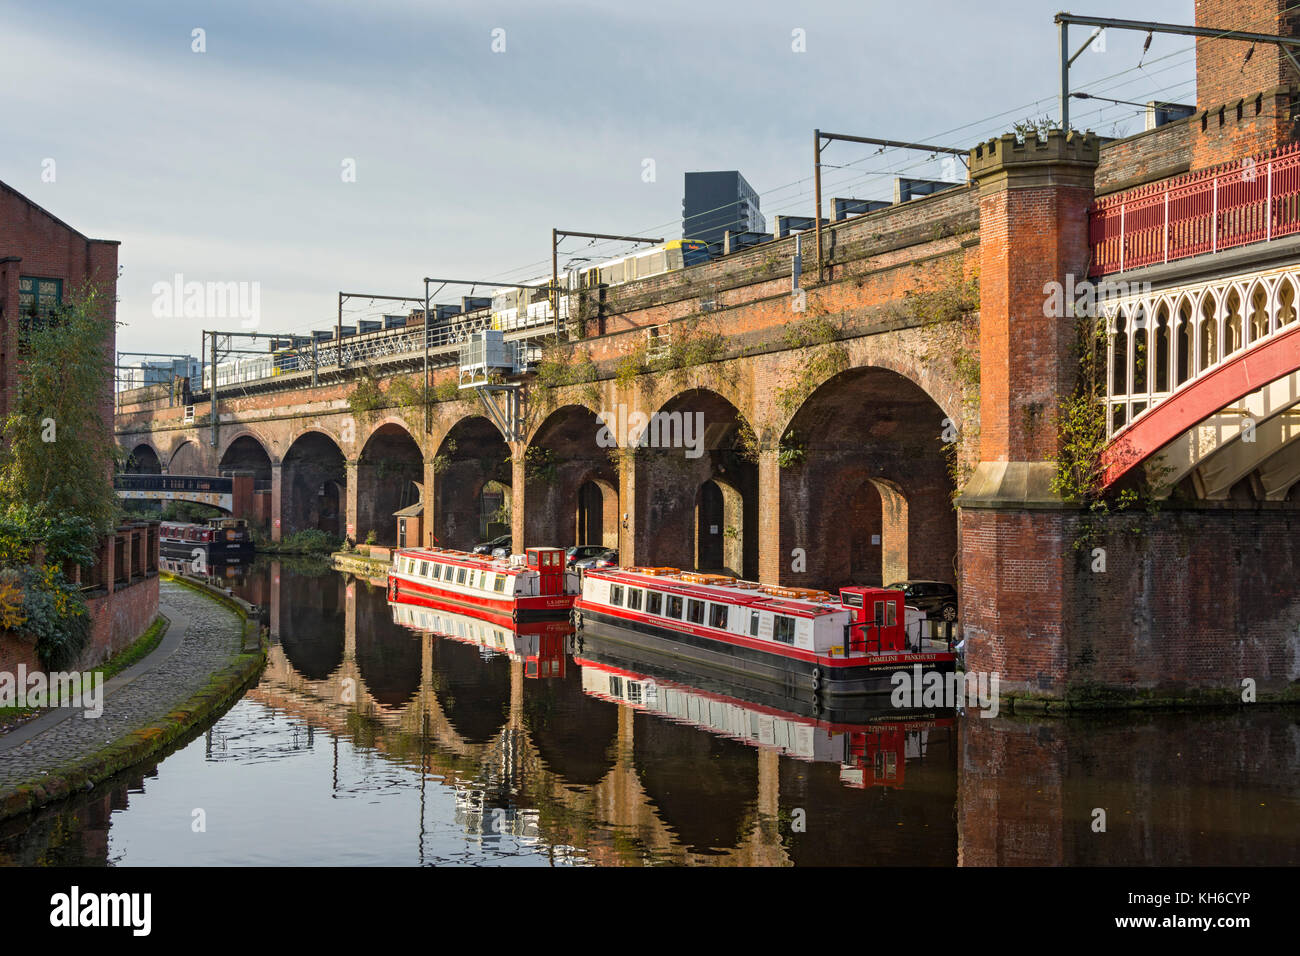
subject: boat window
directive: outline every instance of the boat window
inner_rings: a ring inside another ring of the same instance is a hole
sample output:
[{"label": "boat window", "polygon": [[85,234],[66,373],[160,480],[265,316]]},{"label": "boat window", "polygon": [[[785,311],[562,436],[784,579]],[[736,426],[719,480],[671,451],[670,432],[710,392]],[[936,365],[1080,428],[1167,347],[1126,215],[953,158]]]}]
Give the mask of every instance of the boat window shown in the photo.
[{"label": "boat window", "polygon": [[666,616],[678,619],[682,617],[682,598],[674,595],[667,595],[667,601]]},{"label": "boat window", "polygon": [[886,626],[892,626],[896,624],[896,604],[893,600],[886,602]]},{"label": "boat window", "polygon": [[641,693],[642,685],[639,681],[629,681],[627,686],[628,690],[627,699],[629,703],[636,704],[641,703],[642,695]]},{"label": "boat window", "polygon": [[434,563],[432,567],[432,578],[436,580],[440,578],[443,569],[440,564]]},{"label": "boat window", "polygon": [[498,574],[495,576],[494,589],[495,592],[504,592],[505,584],[505,574]]},{"label": "boat window", "polygon": [[647,613],[658,615],[662,615],[662,604],[663,596],[661,592],[647,590],[646,595],[646,609]]},{"label": "boat window", "polygon": [[750,624],[750,636],[757,636],[759,632],[760,614],[756,611],[751,611]]},{"label": "boat window", "polygon": [[728,609],[726,605],[718,604],[710,604],[709,624],[713,627],[723,629],[727,628]]},{"label": "boat window", "polygon": [[467,569],[462,567],[458,569],[456,583],[464,585],[466,579]]},{"label": "boat window", "polygon": [[420,571],[419,573],[421,577],[427,576],[429,567],[428,562],[421,562],[420,567]]},{"label": "boat window", "polygon": [[610,589],[610,597],[609,604],[620,607],[623,606],[623,586],[619,585],[612,585]]},{"label": "boat window", "polygon": [[634,610],[640,610],[642,602],[642,590],[629,588],[627,594],[627,608]]},{"label": "boat window", "polygon": [[609,679],[610,685],[610,693],[611,697],[622,698],[622,678],[616,675],[610,675]]},{"label": "boat window", "polygon": [[863,598],[861,594],[853,593],[845,593],[841,594],[842,602],[845,606],[860,608],[863,606]]},{"label": "boat window", "polygon": [[781,615],[774,615],[773,639],[779,642],[792,645],[794,643],[796,622],[794,618]]},{"label": "boat window", "polygon": [[704,623],[704,602],[692,599],[687,602],[688,620],[693,623],[700,624]]}]

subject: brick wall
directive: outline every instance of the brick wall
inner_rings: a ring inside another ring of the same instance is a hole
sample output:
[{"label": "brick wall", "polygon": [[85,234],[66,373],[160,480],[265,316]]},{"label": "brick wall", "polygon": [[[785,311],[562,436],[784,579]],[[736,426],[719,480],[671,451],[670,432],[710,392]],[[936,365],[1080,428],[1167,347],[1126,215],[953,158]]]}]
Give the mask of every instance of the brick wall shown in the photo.
[{"label": "brick wall", "polygon": [[1099,161],[1095,177],[1095,194],[1100,195],[1189,172],[1192,159],[1192,134],[1188,119],[1182,119],[1104,145],[1100,148]]},{"label": "brick wall", "polygon": [[1076,549],[1082,518],[1073,512],[1008,514],[995,511],[964,511],[961,517],[963,552],[963,614],[980,625],[966,624],[970,669],[1000,673],[1004,690],[1063,696],[1069,688],[1093,684],[1178,695],[1211,688],[1240,689],[1242,678],[1253,678],[1260,690],[1278,691],[1300,678],[1300,596],[1293,585],[1300,566],[1300,513],[1290,510],[1197,509],[1113,517],[1103,528],[1109,532],[1097,544],[1105,550],[1105,572],[1095,572],[1092,548]]},{"label": "brick wall", "polygon": [[[1198,37],[1196,44],[1198,113],[1191,118],[1194,171],[1266,152],[1295,138],[1294,99],[1300,83],[1280,48],[1272,44],[1257,44],[1247,62],[1248,43]],[[1200,25],[1295,37],[1300,35],[1300,11],[1285,12],[1288,0],[1196,0],[1196,23]]]}]

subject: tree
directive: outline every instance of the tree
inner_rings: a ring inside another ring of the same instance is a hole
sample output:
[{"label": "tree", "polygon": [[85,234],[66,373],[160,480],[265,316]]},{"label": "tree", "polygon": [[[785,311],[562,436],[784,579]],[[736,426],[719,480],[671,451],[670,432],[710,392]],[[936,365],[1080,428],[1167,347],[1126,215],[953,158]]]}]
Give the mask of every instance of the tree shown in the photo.
[{"label": "tree", "polygon": [[74,292],[62,308],[48,316],[24,316],[20,334],[15,400],[0,430],[0,513],[37,523],[74,516],[84,520],[88,545],[96,535],[111,531],[121,510],[110,479],[116,452],[109,423],[104,416],[104,403],[112,376],[110,349],[114,331],[112,300],[96,285],[89,284]]}]

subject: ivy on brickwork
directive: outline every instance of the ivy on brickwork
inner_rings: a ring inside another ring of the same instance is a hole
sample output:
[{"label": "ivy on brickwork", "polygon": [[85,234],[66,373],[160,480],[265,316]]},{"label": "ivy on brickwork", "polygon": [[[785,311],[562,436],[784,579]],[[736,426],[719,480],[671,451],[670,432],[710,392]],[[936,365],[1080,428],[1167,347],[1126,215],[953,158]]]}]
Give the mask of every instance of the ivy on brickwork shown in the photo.
[{"label": "ivy on brickwork", "polygon": [[785,385],[778,386],[774,394],[777,405],[786,417],[792,416],[812,393],[826,381],[849,368],[850,358],[847,350],[838,340],[841,332],[826,316],[824,310],[814,305],[814,312],[805,319],[790,325],[782,332],[787,348],[808,350],[793,375]]},{"label": "ivy on brickwork", "polygon": [[556,390],[564,387],[579,386],[580,397],[590,406],[596,406],[600,400],[600,389],[598,383],[598,370],[588,351],[561,344],[552,340],[544,345],[541,359],[537,365],[536,376],[532,384],[534,401],[530,404],[535,408],[548,413],[553,410],[557,401]]},{"label": "ivy on brickwork", "polygon": [[356,385],[348,396],[348,404],[354,417],[362,418],[387,405],[387,400],[377,380],[371,374],[367,373],[361,376]]},{"label": "ivy on brickwork", "polygon": [[978,449],[980,385],[980,360],[978,347],[979,271],[967,275],[961,258],[955,255],[939,273],[939,280],[931,286],[917,290],[907,290],[904,295],[903,312],[907,319],[920,325],[925,330],[927,343],[917,356],[924,366],[948,361],[961,392],[961,422],[945,421],[940,440],[944,441],[948,472],[954,488],[954,496],[960,493],[972,473]]},{"label": "ivy on brickwork", "polygon": [[382,383],[367,371],[359,379],[347,399],[353,417],[366,418],[382,408],[422,408],[427,404],[452,402],[461,400],[465,397],[461,392],[455,379],[449,379],[430,387],[406,377],[396,376]]},{"label": "ivy on brickwork", "polygon": [[[806,456],[806,447],[797,437],[793,429],[787,429],[781,438],[777,448],[777,460],[779,468],[791,468],[803,462]],[[734,447],[735,454],[744,461],[754,464],[759,462],[762,446],[751,426],[742,419],[739,424]]]},{"label": "ivy on brickwork", "polygon": [[723,366],[721,360],[725,358],[727,350],[727,337],[711,325],[705,326],[699,317],[691,317],[665,327],[662,342],[652,351],[646,341],[639,341],[621,357],[615,368],[615,380],[620,388],[627,389],[638,382],[647,398],[655,395],[660,382],[667,381],[676,391],[685,387],[692,369],[703,376],[708,382],[729,381],[734,371]]},{"label": "ivy on brickwork", "polygon": [[[1105,396],[1106,356],[1107,338],[1104,320],[1088,315],[1075,318],[1076,338],[1074,354],[1079,373],[1074,391],[1059,401],[1056,411],[1057,448],[1056,471],[1050,489],[1064,501],[1079,506],[1084,511],[1073,544],[1075,550],[1090,548],[1101,538],[1111,516],[1144,508],[1152,514],[1158,509],[1157,498],[1150,493],[1151,483],[1160,484],[1161,472],[1149,472],[1141,490],[1128,488],[1110,497],[1103,493],[1104,467],[1102,457],[1108,442]],[[1130,533],[1141,533],[1141,524],[1134,519],[1123,528]]]}]

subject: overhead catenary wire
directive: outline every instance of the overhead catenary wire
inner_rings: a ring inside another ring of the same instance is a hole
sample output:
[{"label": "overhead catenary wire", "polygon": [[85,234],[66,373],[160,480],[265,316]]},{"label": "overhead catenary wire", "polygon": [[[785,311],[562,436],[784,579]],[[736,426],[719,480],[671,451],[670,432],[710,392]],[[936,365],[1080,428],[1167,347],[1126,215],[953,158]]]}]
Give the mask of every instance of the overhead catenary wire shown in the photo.
[{"label": "overhead catenary wire", "polygon": [[[829,191],[853,191],[871,182],[922,169],[936,160],[932,156],[897,165],[903,153],[893,149],[875,151],[863,157],[824,167],[852,173],[841,178],[827,177],[824,187]],[[1114,92],[1132,84],[1186,65],[1186,61],[1195,56],[1195,44],[1146,60],[1152,37],[1149,33],[1137,64],[1080,84],[1079,92]],[[769,202],[768,216],[799,214],[810,194],[811,175],[759,192],[759,197]],[[987,129],[991,123],[1013,116],[1030,118],[1056,98],[1048,95],[921,138],[927,141],[943,141],[976,128]],[[1140,114],[1142,110],[1118,109],[1114,103],[1084,112],[1079,117],[1096,117],[1099,125],[1109,116],[1115,122]],[[502,273],[503,281],[541,276],[549,260],[543,260],[503,270],[491,270]],[[612,257],[607,251],[613,243],[592,240],[580,248],[597,260]],[[349,317],[383,316],[383,308],[360,306],[346,312]],[[677,217],[666,222],[638,228],[630,233],[659,232],[677,225],[681,220]],[[1188,87],[1188,80],[1152,90],[1146,85],[1147,95]],[[881,160],[888,168],[877,170],[857,168],[874,160]],[[707,212],[723,211],[734,204],[729,202]],[[1283,14],[1300,8],[1300,2],[1284,8]],[[1246,52],[1245,61],[1253,54],[1253,46]],[[306,329],[313,324],[310,320],[299,328]],[[286,329],[284,334],[295,334],[295,330]],[[1151,68],[1163,63],[1161,70]],[[1246,22],[1239,30],[1252,25]]]}]

